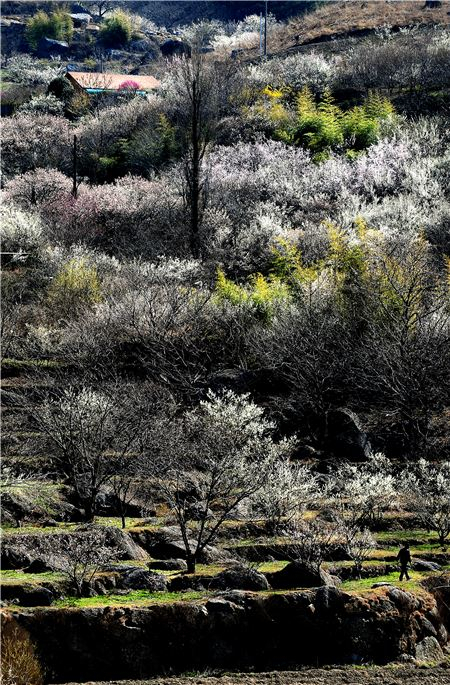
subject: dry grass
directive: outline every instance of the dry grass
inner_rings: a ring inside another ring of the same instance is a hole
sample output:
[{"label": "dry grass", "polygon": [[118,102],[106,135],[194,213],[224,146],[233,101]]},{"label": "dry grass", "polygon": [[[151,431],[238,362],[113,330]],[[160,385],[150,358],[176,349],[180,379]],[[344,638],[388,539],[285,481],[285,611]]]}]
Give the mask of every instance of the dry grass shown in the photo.
[{"label": "dry grass", "polygon": [[[305,15],[291,19],[285,26],[279,28],[275,27],[268,34],[268,51],[272,53],[298,45],[315,41],[331,36],[339,36],[344,37],[348,32],[387,27],[402,27],[420,25],[450,25],[450,0],[444,0],[441,7],[430,9],[425,7],[425,2],[421,0],[396,1],[392,0],[373,0],[366,2],[347,0],[336,2],[330,2],[314,11]],[[257,50],[260,46],[255,44],[251,50]]]},{"label": "dry grass", "polygon": [[1,651],[1,681],[2,685],[42,685],[43,681],[42,669],[27,631],[17,624],[15,620],[9,615],[3,615],[2,620]]}]

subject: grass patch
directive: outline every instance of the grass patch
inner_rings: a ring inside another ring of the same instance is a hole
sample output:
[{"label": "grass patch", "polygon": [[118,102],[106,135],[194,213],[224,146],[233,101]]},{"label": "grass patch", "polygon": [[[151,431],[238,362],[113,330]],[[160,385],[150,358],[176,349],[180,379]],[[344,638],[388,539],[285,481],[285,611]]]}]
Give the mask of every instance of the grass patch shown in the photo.
[{"label": "grass patch", "polygon": [[357,593],[371,591],[373,584],[381,582],[387,582],[400,589],[417,594],[426,592],[420,583],[425,578],[430,576],[430,572],[409,571],[410,581],[399,581],[399,572],[397,571],[386,575],[358,580],[350,580],[342,583],[342,590]]},{"label": "grass patch", "polygon": [[147,590],[135,590],[126,595],[113,594],[86,598],[75,598],[71,597],[56,601],[52,606],[61,608],[66,607],[74,607],[78,608],[87,607],[113,606],[128,605],[141,605],[167,603],[182,602],[198,600],[205,598],[209,593],[205,591],[169,592],[159,592],[153,593]]},{"label": "grass patch", "polygon": [[34,534],[38,535],[57,534],[61,534],[71,532],[75,532],[77,528],[82,524],[79,523],[59,523],[58,526],[52,527],[41,527],[30,525],[17,528],[5,526],[1,528],[1,532],[6,536],[13,535],[27,535]]},{"label": "grass patch", "polygon": [[429,532],[424,529],[412,529],[410,530],[388,531],[383,531],[376,533],[377,540],[378,542],[392,545],[396,544],[397,541],[402,542],[406,542],[414,540],[418,541],[421,544],[438,544],[437,534],[433,532]]},{"label": "grass patch", "polygon": [[0,570],[0,580],[1,584],[9,585],[26,583],[34,583],[38,584],[45,581],[63,580],[63,575],[55,572],[49,571],[41,573],[24,573],[23,571],[11,570]]},{"label": "grass patch", "polygon": [[[95,516],[95,524],[101,525],[109,527],[113,527],[122,528],[122,521],[120,517]],[[145,520],[144,518],[128,517],[126,519],[126,526],[125,531],[132,529],[146,527],[143,524]]]}]

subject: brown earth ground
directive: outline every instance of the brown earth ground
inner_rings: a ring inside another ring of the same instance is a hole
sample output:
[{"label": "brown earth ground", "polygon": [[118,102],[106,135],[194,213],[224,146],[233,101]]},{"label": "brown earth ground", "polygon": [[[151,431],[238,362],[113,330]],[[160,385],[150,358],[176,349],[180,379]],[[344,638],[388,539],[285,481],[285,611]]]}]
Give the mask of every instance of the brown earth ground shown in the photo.
[{"label": "brown earth ground", "polygon": [[[151,680],[139,681],[134,680],[130,681],[89,682],[83,685],[450,685],[450,667],[393,666],[384,667],[352,667],[313,669],[304,669],[294,672],[276,672],[252,674],[235,673],[218,676],[201,675],[188,677],[164,677]],[[71,682],[69,685],[80,685]]]}]

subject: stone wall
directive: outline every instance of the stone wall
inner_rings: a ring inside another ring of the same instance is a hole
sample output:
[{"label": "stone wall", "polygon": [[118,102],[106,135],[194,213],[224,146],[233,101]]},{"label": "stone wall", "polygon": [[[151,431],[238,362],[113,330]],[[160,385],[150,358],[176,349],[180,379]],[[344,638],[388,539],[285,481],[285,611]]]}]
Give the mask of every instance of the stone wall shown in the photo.
[{"label": "stone wall", "polygon": [[17,610],[11,616],[24,628],[29,631],[51,682],[143,678],[165,673],[220,668],[240,670],[290,668],[306,664],[389,662],[404,654],[415,656],[417,644],[445,644],[447,634],[431,595],[416,596],[393,587],[383,588],[361,597],[326,587],[308,591],[281,593],[228,592],[201,602],[183,602],[123,607]]}]

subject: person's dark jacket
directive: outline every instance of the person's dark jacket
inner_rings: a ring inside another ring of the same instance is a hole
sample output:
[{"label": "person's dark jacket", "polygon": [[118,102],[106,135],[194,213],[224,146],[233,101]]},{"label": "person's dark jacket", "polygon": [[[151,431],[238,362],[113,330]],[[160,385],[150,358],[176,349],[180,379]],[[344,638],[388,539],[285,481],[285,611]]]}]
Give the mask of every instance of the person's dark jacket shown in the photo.
[{"label": "person's dark jacket", "polygon": [[405,566],[409,563],[411,563],[411,554],[409,549],[407,548],[401,548],[397,556],[397,560],[400,562],[401,566]]}]

